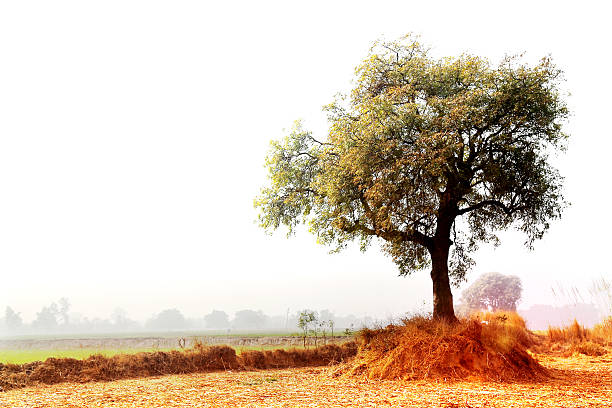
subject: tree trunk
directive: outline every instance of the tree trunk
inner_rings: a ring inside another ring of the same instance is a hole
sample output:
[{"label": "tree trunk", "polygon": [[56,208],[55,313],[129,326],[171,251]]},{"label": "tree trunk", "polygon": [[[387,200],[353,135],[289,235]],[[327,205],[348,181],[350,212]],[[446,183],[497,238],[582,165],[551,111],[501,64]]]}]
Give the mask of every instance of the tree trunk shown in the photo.
[{"label": "tree trunk", "polygon": [[437,320],[445,320],[451,323],[458,322],[454,312],[453,298],[450,286],[448,271],[448,258],[450,245],[450,241],[446,240],[446,242],[441,244],[435,245],[430,252],[432,263],[432,268],[431,275],[433,286],[433,318]]}]

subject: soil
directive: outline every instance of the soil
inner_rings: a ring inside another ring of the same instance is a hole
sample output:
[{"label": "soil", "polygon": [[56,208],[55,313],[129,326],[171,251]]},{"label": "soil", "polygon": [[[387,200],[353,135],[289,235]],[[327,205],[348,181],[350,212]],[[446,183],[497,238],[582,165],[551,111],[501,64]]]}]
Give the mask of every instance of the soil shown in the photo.
[{"label": "soil", "polygon": [[0,407],[22,408],[69,407],[212,407],[425,407],[452,408],[541,407],[610,407],[612,399],[612,352],[603,356],[593,357],[578,355],[567,357],[537,355],[539,362],[553,373],[549,378],[535,381],[504,382],[464,380],[447,382],[438,380],[369,380],[363,377],[336,376],[337,367],[237,372],[229,371],[80,384],[70,383],[40,386],[10,391],[0,394]]}]

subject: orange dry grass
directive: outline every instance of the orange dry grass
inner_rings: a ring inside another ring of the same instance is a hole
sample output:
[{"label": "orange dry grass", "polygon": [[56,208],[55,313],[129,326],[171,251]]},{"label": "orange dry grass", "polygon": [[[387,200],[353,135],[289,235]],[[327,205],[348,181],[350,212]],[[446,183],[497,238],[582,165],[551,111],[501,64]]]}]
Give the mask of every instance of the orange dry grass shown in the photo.
[{"label": "orange dry grass", "polygon": [[494,312],[484,311],[473,314],[471,318],[482,323],[482,341],[489,349],[505,352],[516,346],[526,348],[530,348],[540,340],[526,328],[526,324],[523,318],[515,312],[509,311],[498,311]]},{"label": "orange dry grass", "polygon": [[608,316],[608,317],[604,319],[601,323],[597,325],[592,329],[592,333],[595,338],[600,338],[609,343],[612,343],[612,316]]},{"label": "orange dry grass", "polygon": [[473,376],[481,378],[500,380],[523,378],[535,378],[545,374],[545,370],[527,353],[525,348],[530,341],[530,334],[525,328],[523,320],[517,316],[498,318],[492,315],[487,325],[478,320],[471,320],[452,325],[419,317],[404,320],[403,325],[392,325],[376,330],[364,329],[360,334],[360,349],[352,365],[348,371],[352,374],[365,376],[372,379],[420,379],[433,377],[447,379],[459,379]]},{"label": "orange dry grass", "polygon": [[529,407],[552,408],[609,407],[612,400],[612,359],[577,356],[566,358],[544,356],[542,363],[556,375],[542,382],[507,383],[472,381],[458,381],[449,383],[440,381],[373,381],[358,377],[333,377],[327,368],[258,371],[254,372],[219,372],[80,384],[67,383],[48,386],[41,386],[0,393],[0,408],[101,407],[109,408],[238,407],[310,407],[314,408],[331,407],[343,408],[354,407],[473,408]]},{"label": "orange dry grass", "polygon": [[574,353],[579,353],[591,356],[598,356],[606,354],[607,350],[603,347],[612,342],[612,317],[608,317],[601,323],[592,329],[588,329],[580,325],[576,320],[570,325],[566,327],[549,327],[547,331],[548,343],[548,350],[566,355],[570,355]]},{"label": "orange dry grass", "polygon": [[573,343],[577,343],[588,340],[590,336],[589,330],[579,324],[575,318],[571,325],[562,328],[558,327],[553,327],[549,326],[547,332],[548,338],[550,342]]}]

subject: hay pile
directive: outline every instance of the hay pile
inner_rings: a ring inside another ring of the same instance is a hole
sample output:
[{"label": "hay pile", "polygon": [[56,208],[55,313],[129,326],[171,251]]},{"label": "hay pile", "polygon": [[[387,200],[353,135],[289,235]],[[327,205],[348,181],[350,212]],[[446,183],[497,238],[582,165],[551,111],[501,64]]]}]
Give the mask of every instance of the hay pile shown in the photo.
[{"label": "hay pile", "polygon": [[228,346],[204,346],[197,343],[194,348],[182,351],[156,352],[117,355],[110,357],[95,355],[83,360],[68,358],[50,358],[46,360],[21,365],[9,364],[0,364],[0,391],[40,384],[51,384],[63,382],[76,382],[103,381],[174,374],[181,374],[233,369],[238,370],[252,369],[301,367],[327,365],[344,361],[356,354],[357,348],[355,342],[339,345],[328,345],[312,349],[301,350],[247,351],[237,355],[235,350]]},{"label": "hay pile", "polygon": [[354,375],[364,375],[372,379],[422,379],[429,378],[452,379],[475,378],[500,381],[522,379],[533,379],[547,375],[546,369],[539,364],[526,350],[532,340],[532,336],[525,327],[524,322],[519,316],[490,316],[486,323],[473,318],[456,325],[450,325],[420,317],[404,320],[402,325],[392,325],[376,330],[363,329],[359,337],[359,350],[355,359],[344,371]]}]

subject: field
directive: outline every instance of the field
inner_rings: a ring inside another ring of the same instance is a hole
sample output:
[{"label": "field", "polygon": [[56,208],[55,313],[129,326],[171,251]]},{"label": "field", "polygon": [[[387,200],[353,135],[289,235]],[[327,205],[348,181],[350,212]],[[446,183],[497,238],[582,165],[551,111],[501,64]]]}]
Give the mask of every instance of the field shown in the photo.
[{"label": "field", "polygon": [[[34,361],[42,361],[50,357],[67,357],[81,359],[94,354],[109,356],[120,354],[133,354],[141,352],[167,351],[179,348],[179,342],[184,340],[183,346],[187,348],[192,347],[196,341],[208,345],[225,344],[233,346],[238,353],[248,350],[259,350],[284,349],[293,347],[298,348],[302,347],[303,339],[295,335],[290,335],[286,332],[250,332],[238,333],[230,335],[213,332],[200,333],[186,332],[184,333],[151,333],[127,334],[120,336],[74,336],[55,337],[25,336],[17,338],[0,340],[0,363],[9,364],[21,364]],[[347,336],[328,336],[324,339],[318,338],[318,344],[345,341]],[[309,346],[314,345],[314,338],[310,337],[306,339]]]},{"label": "field", "polygon": [[232,372],[220,372],[169,376],[80,384],[66,383],[49,386],[41,386],[0,393],[0,407],[24,408],[37,407],[221,407],[431,407],[454,408],[533,407],[610,407],[612,399],[612,357],[610,353],[605,356],[595,358],[582,355],[567,357],[540,356],[540,363],[553,370],[553,375],[546,381],[505,383],[473,380],[450,382],[427,380],[414,381],[368,380],[361,378],[334,375],[336,369],[332,367]]},{"label": "field", "polygon": [[[536,335],[526,330],[522,319],[517,315],[504,312],[498,316],[487,316],[487,325],[476,319],[452,326],[418,317],[406,320],[400,325],[361,331],[354,342],[288,351],[248,351],[268,348],[266,337],[261,338],[261,344],[248,346],[237,355],[231,347],[196,345],[193,349],[127,356],[82,360],[52,360],[20,366],[25,370],[11,378],[10,366],[4,366],[4,392],[0,392],[0,407],[30,408],[61,407],[326,407],[417,407],[460,408],[531,407],[612,407],[612,347],[607,324],[592,330],[585,330],[576,323],[566,328],[550,328],[546,336]],[[20,386],[12,379],[22,378]]]}]

